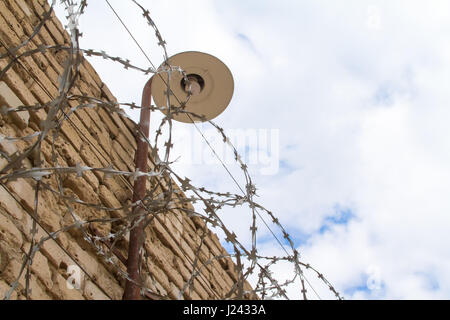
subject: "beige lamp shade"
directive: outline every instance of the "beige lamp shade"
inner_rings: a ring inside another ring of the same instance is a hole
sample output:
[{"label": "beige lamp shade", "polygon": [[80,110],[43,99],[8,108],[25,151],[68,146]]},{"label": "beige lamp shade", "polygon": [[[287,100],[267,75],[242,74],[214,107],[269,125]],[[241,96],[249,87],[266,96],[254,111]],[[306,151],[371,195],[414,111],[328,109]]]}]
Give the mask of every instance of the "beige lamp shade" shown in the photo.
[{"label": "beige lamp shade", "polygon": [[[185,110],[200,116],[204,116],[206,121],[213,119],[223,112],[229,104],[233,95],[234,87],[233,77],[230,71],[224,63],[214,56],[200,52],[190,51],[177,54],[169,58],[169,64],[172,66],[179,66],[186,72],[191,88],[191,96],[186,105]],[[180,72],[172,72],[170,79],[170,88],[173,94],[170,95],[170,105],[179,107],[181,102],[185,102],[188,96],[189,87]],[[167,92],[168,74],[164,72],[159,75],[155,75],[152,84],[152,93],[155,104],[159,107],[167,107]],[[173,115],[173,119],[182,122],[188,123],[201,121],[201,119],[191,115],[190,118],[187,114],[179,113]]]}]

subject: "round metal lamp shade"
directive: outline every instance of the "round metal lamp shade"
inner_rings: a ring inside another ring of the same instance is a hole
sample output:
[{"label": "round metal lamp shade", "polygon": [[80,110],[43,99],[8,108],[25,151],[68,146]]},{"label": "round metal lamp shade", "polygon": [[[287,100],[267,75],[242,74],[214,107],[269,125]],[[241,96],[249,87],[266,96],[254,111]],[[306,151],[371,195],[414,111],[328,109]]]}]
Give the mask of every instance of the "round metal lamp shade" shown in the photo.
[{"label": "round metal lamp shade", "polygon": [[[224,63],[214,56],[200,52],[190,51],[177,54],[169,58],[169,64],[172,66],[179,66],[186,72],[191,88],[192,93],[190,98],[186,105],[185,110],[193,113],[199,116],[204,116],[203,120],[209,120],[213,119],[223,112],[229,104],[233,95],[234,87],[234,83],[232,75],[230,71]],[[170,95],[170,104],[179,108],[181,102],[186,101],[188,94],[188,87],[181,73],[177,72],[172,72],[170,80],[170,88],[173,94]],[[167,106],[167,88],[168,76],[166,72],[159,75],[155,75],[152,84],[153,97],[155,104],[159,107]],[[198,122],[203,121],[199,118],[194,116],[189,117],[186,113],[173,114],[173,119],[181,122],[190,123],[193,121]]]}]

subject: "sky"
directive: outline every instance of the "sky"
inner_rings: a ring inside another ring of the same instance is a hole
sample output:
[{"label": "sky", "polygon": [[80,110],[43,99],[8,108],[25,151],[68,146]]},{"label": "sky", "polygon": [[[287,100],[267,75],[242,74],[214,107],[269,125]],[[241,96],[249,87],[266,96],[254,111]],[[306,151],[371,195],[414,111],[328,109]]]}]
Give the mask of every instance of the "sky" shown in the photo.
[{"label": "sky", "polygon": [[[142,0],[167,43],[169,56],[184,51],[203,51],[220,58],[233,73],[235,89],[231,105],[214,121],[233,137],[247,162],[259,196],[256,201],[273,212],[293,237],[302,259],[320,270],[346,299],[450,299],[450,137],[448,130],[450,94],[450,1],[438,0],[428,2],[409,0],[382,1],[348,0],[344,2],[320,0],[289,1],[285,0],[192,0]],[[217,162],[192,125],[176,123],[174,127],[175,143],[173,159],[179,158],[173,169],[197,185],[220,191],[239,192],[231,179]],[[88,1],[86,13],[80,20],[82,35],[81,48],[103,50],[111,55],[130,59],[132,63],[147,68],[149,64],[104,1]],[[149,77],[98,58],[91,58],[91,62],[119,101],[139,103],[143,86]],[[130,1],[109,0],[156,66],[163,62],[162,52],[151,29],[142,17],[140,10]],[[249,243],[250,210],[246,207],[220,212],[226,223],[244,243]],[[210,126],[202,123],[200,127],[241,185],[245,185],[244,177]],[[262,252],[283,255],[282,250],[259,221],[259,247]],[[307,278],[322,299],[334,298],[312,273]],[[281,278],[288,273],[289,266],[280,264],[275,270]],[[156,128],[162,116],[153,112],[150,128]],[[297,287],[287,290],[291,298],[301,298]],[[138,122],[138,113],[135,109],[130,116]],[[62,18],[62,5],[58,4],[57,13]]]}]

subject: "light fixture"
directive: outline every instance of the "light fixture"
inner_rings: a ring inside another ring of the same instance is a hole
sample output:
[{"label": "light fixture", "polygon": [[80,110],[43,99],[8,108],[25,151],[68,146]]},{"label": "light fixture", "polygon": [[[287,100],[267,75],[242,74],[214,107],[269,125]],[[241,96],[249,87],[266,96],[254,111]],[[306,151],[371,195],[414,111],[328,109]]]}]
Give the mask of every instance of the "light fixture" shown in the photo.
[{"label": "light fixture", "polygon": [[[214,119],[226,109],[232,99],[234,88],[234,82],[232,74],[226,65],[219,59],[209,54],[193,51],[189,51],[176,54],[168,59],[171,66],[178,66],[185,72],[191,86],[191,96],[186,105],[185,110],[200,116],[204,116],[206,120]],[[188,86],[183,76],[180,72],[172,72],[170,79],[170,90],[174,93],[170,95],[170,104],[179,108],[181,102],[187,101],[188,93]],[[168,76],[167,72],[163,72],[158,76],[154,76],[152,84],[152,91],[155,104],[159,107],[163,107],[167,106],[167,90]],[[202,121],[197,117],[193,116],[189,117],[186,113],[173,114],[173,119],[182,122],[188,123]]]}]

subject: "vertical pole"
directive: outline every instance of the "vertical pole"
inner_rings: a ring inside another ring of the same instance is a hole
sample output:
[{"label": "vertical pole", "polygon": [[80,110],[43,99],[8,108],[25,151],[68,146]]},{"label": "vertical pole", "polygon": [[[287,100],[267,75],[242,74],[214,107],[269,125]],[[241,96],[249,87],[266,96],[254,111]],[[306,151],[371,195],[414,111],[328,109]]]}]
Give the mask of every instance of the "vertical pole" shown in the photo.
[{"label": "vertical pole", "polygon": [[[130,231],[130,237],[127,264],[127,272],[130,279],[134,281],[134,282],[127,280],[123,296],[123,300],[140,300],[141,296],[140,291],[140,287],[135,283],[140,283],[139,262],[140,250],[143,244],[144,234],[142,221]],[[143,91],[139,127],[140,131],[148,138],[149,134],[151,97],[151,88],[152,78],[146,83]],[[137,149],[135,159],[135,167],[140,169],[138,170],[142,172],[148,172],[147,164],[148,154],[148,145],[146,141],[143,140],[139,133],[137,136]],[[141,200],[145,197],[146,189],[146,176],[142,176],[137,178],[134,183],[133,198],[133,202]],[[133,213],[137,213],[142,209],[140,206],[136,206],[133,211]],[[133,224],[138,218],[133,219]]]}]

